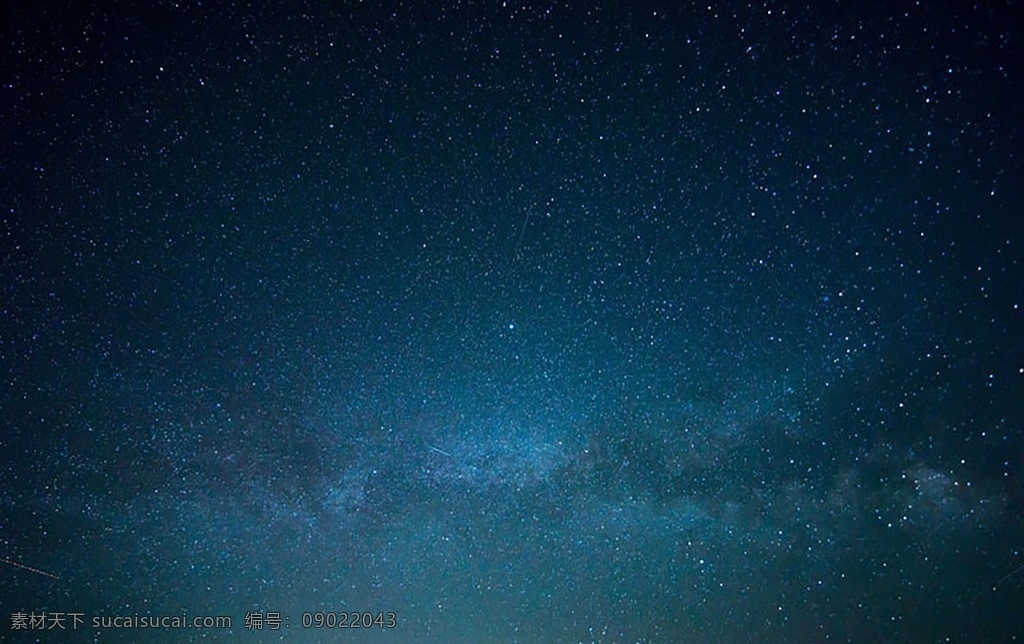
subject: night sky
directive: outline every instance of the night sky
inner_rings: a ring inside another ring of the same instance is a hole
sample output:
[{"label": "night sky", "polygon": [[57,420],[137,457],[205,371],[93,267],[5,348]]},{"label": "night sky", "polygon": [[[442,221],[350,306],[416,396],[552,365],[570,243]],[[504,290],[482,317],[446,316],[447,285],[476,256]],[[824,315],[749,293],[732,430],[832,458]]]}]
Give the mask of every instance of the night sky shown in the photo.
[{"label": "night sky", "polygon": [[[0,641],[709,642],[1001,642],[1024,638],[1024,43],[1012,2],[801,2],[665,4],[620,2],[194,3],[5,2],[0,29]],[[230,615],[231,630],[93,628],[94,617]],[[302,628],[303,613],[395,613],[394,628]],[[80,613],[86,621],[73,632],[15,631],[12,614]],[[281,630],[247,631],[245,614],[281,613]]]}]

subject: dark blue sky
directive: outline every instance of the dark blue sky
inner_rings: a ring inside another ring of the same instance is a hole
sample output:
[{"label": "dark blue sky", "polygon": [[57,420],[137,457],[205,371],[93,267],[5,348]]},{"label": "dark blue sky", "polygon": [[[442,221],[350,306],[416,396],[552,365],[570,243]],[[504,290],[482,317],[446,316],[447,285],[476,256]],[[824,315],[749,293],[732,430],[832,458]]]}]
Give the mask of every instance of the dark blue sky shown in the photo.
[{"label": "dark blue sky", "polygon": [[[1008,3],[862,6],[852,3],[708,5],[589,3],[301,3],[282,6],[161,2],[152,7],[39,3],[6,7],[0,25],[0,558],[4,640],[104,641],[285,640],[600,642],[1003,641],[1020,636],[1024,554],[1024,279],[1021,214],[1022,26]],[[231,615],[232,631],[97,629],[93,616]],[[394,612],[398,625],[359,632],[302,628],[302,614],[314,611]],[[88,621],[73,633],[15,632],[7,613],[82,612]],[[282,631],[248,632],[243,617],[262,611],[291,619]]]}]

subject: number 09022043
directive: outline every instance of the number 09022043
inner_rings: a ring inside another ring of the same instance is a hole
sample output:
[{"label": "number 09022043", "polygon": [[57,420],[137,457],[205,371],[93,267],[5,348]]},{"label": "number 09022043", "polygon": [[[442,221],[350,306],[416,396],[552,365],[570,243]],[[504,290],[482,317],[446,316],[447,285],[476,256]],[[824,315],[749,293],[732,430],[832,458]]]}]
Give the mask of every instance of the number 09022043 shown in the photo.
[{"label": "number 09022043", "polygon": [[397,618],[395,612],[347,611],[317,611],[315,612],[304,612],[301,619],[303,628],[331,629],[338,628],[352,629],[371,628],[389,629],[397,627]]}]

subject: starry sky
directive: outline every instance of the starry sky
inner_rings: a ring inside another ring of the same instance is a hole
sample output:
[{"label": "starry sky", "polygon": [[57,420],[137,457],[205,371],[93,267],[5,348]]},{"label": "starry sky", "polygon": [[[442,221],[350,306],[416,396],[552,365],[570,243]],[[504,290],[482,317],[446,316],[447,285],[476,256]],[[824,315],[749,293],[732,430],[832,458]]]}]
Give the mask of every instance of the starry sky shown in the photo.
[{"label": "starry sky", "polygon": [[[145,641],[587,642],[1002,641],[1024,636],[1024,191],[1021,24],[1008,1],[929,3],[778,2],[754,3],[507,2],[227,3],[7,3],[0,26],[0,640],[140,641],[140,632],[84,626],[74,633],[13,632],[11,612],[232,616],[232,630],[149,630]],[[395,629],[303,629],[301,615],[318,611],[394,612]],[[288,629],[247,632],[244,615],[275,612],[290,620]]]}]

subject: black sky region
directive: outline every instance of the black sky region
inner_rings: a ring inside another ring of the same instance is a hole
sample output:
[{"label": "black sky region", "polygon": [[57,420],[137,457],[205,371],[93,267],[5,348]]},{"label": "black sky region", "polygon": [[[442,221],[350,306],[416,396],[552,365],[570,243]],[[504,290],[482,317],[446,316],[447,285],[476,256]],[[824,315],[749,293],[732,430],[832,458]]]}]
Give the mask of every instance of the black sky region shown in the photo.
[{"label": "black sky region", "polygon": [[[719,642],[1004,642],[1024,638],[1024,299],[1021,24],[1012,2],[509,2],[6,2],[0,34],[0,640],[11,641]],[[231,629],[122,629],[92,625],[94,616],[230,615]],[[304,613],[395,613],[394,628],[303,628]],[[84,614],[77,630],[16,629],[16,614]],[[279,613],[286,624],[254,631],[252,616]]]}]

